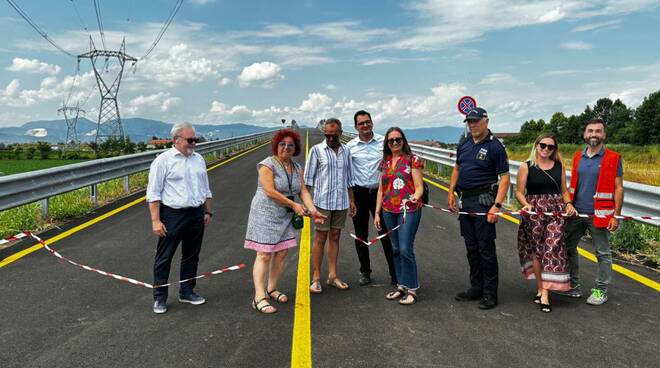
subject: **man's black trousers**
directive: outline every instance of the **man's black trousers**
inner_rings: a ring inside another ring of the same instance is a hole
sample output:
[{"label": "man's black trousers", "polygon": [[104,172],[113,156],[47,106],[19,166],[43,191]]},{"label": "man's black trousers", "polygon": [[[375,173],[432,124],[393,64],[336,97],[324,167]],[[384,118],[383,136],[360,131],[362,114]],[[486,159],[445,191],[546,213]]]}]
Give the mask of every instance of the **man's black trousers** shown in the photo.
[{"label": "man's black trousers", "polygon": [[[353,187],[355,204],[357,208],[357,214],[352,218],[356,236],[364,240],[368,240],[368,230],[371,224],[370,215],[374,215],[376,206],[377,188],[373,189],[357,186]],[[359,260],[361,273],[370,274],[372,271],[370,266],[369,247],[360,241],[355,240],[355,246]],[[393,252],[391,243],[388,237],[381,238],[382,247],[388,264],[389,272],[392,281],[396,283],[397,279],[393,259]],[[382,229],[379,234],[386,233],[385,223],[381,217],[381,225]]]},{"label": "man's black trousers", "polygon": [[[196,276],[200,251],[204,230],[204,205],[194,208],[174,209],[161,204],[160,209],[160,218],[167,231],[166,236],[158,239],[154,265],[154,285],[161,285],[167,283],[172,260],[179,243],[182,244],[182,255],[180,273],[180,280]],[[195,285],[195,280],[180,284],[180,296],[186,296],[192,292]],[[168,287],[153,289],[154,300],[166,300],[168,295]]]}]

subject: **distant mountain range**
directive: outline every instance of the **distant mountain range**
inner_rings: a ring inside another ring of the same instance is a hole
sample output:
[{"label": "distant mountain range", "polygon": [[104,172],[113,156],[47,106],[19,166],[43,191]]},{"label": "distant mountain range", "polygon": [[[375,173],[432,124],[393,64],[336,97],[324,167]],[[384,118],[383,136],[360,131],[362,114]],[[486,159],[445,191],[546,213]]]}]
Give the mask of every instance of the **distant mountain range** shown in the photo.
[{"label": "distant mountain range", "polygon": [[[35,121],[26,123],[19,127],[12,127],[0,128],[0,143],[27,143],[41,141],[52,143],[64,142],[67,134],[67,127],[64,120],[54,120],[52,121]],[[124,131],[134,142],[146,142],[154,136],[162,138],[170,137],[170,130],[173,124],[155,120],[139,118],[122,119]],[[260,132],[272,129],[274,127],[265,127],[243,124],[227,124],[223,125],[201,124],[195,124],[196,131],[208,139],[220,139]],[[84,142],[95,141],[96,123],[84,118],[79,118],[77,126],[78,139]]]},{"label": "distant mountain range", "polygon": [[[10,127],[0,128],[0,143],[27,143],[41,141],[52,143],[64,142],[66,138],[67,128],[64,120],[54,120],[50,121],[36,121],[28,122],[19,127]],[[154,136],[162,138],[169,137],[172,124],[155,120],[140,118],[128,118],[122,120],[125,133],[135,142],[146,142]],[[209,139],[219,139],[261,132],[275,128],[243,124],[196,124],[195,128],[199,135],[203,135]],[[439,127],[410,129],[404,129],[407,139],[413,141],[433,140],[445,143],[457,143],[460,136],[463,132],[463,128],[444,126]],[[97,124],[85,118],[79,118],[77,125],[78,139],[84,142],[94,142]],[[381,135],[386,132],[377,130]]]}]

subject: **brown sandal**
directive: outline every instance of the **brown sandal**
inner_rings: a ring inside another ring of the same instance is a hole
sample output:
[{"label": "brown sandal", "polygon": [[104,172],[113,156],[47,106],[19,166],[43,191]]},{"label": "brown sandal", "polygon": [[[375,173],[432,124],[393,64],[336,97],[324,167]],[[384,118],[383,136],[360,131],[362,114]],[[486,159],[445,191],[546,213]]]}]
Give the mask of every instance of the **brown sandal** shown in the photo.
[{"label": "brown sandal", "polygon": [[[252,308],[256,311],[266,314],[272,314],[277,312],[277,309],[270,304],[267,297],[265,297],[258,300],[254,299],[252,303]],[[270,307],[272,308],[270,312],[264,310],[269,307]]]},{"label": "brown sandal", "polygon": [[[408,291],[404,297],[399,300],[399,304],[404,305],[411,305],[416,303],[417,301],[417,296],[416,294],[409,291]],[[407,298],[410,296],[412,299]]]},{"label": "brown sandal", "polygon": [[284,303],[288,302],[288,296],[285,294],[275,289],[276,290],[269,291],[267,292],[269,296],[272,300],[274,300],[279,303]]},{"label": "brown sandal", "polygon": [[405,290],[401,289],[397,289],[397,290],[391,292],[386,295],[386,299],[388,300],[392,300],[401,299],[405,294]]},{"label": "brown sandal", "polygon": [[310,292],[314,294],[321,294],[323,291],[320,280],[318,279],[314,279],[311,284],[310,287]]},{"label": "brown sandal", "polygon": [[341,290],[346,290],[350,287],[349,286],[348,284],[344,282],[336,276],[333,277],[329,278],[328,278],[326,282],[327,286],[331,286]]}]

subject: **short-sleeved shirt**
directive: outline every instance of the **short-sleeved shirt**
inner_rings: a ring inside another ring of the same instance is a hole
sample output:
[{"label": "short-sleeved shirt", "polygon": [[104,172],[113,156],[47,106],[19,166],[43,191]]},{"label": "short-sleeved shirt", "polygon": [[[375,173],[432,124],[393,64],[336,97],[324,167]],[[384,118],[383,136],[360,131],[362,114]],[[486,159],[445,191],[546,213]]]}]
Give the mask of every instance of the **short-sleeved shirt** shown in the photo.
[{"label": "short-sleeved shirt", "polygon": [[159,201],[166,206],[177,209],[201,206],[212,194],[210,190],[205,161],[201,155],[194,151],[190,156],[185,155],[173,147],[159,155],[152,163],[150,167],[148,184],[146,194],[147,202]]},{"label": "short-sleeved shirt", "polygon": [[[399,158],[394,168],[391,167],[391,158],[382,162],[381,167],[381,183],[382,187],[383,201],[382,207],[384,211],[394,213],[402,213],[403,209],[404,201],[414,195],[415,189],[412,173],[412,169],[423,169],[424,165],[423,161],[413,154],[410,158],[402,154]],[[421,200],[415,206],[407,205],[407,211],[414,211],[421,207]]]},{"label": "short-sleeved shirt", "polygon": [[[578,166],[578,181],[573,202],[574,206],[579,213],[590,214],[594,214],[594,198],[597,188],[597,184],[601,163],[605,153],[605,149],[603,146],[597,154],[590,158],[587,153],[587,147],[583,150],[581,159]],[[616,177],[623,177],[622,158],[618,163]]]},{"label": "short-sleeved shirt", "polygon": [[315,205],[325,210],[343,210],[349,208],[349,201],[348,188],[353,186],[350,151],[341,143],[337,153],[327,145],[325,140],[311,148],[305,167],[304,178],[305,185],[313,187],[313,200]]},{"label": "short-sleeved shirt", "polygon": [[459,167],[459,172],[457,186],[457,190],[471,190],[484,188],[491,184],[498,182],[498,176],[509,172],[509,165],[507,155],[504,147],[500,141],[489,131],[487,137],[478,143],[475,143],[472,136],[464,140],[457,150],[457,163]]},{"label": "short-sleeved shirt", "polygon": [[377,188],[379,183],[379,168],[382,161],[384,136],[380,135],[374,133],[372,139],[367,142],[362,141],[358,136],[349,141],[345,146],[350,150],[352,163],[353,177],[353,185],[369,188]]}]

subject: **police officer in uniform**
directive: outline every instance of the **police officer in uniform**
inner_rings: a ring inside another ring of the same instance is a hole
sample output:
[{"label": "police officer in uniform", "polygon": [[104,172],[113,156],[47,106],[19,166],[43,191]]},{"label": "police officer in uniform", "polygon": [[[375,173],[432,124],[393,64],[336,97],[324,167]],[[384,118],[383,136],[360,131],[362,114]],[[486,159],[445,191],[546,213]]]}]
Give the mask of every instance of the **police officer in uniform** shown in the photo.
[{"label": "police officer in uniform", "polygon": [[467,250],[467,256],[470,268],[470,289],[456,294],[455,299],[459,301],[479,301],[479,309],[491,309],[497,305],[498,267],[495,244],[496,232],[495,225],[499,216],[491,214],[500,211],[510,183],[508,158],[503,145],[488,129],[489,118],[485,109],[477,107],[468,113],[465,119],[471,134],[459,144],[455,166],[452,173],[448,195],[448,202],[450,210],[457,211],[489,213],[485,216],[459,215],[461,234],[464,238]]}]

